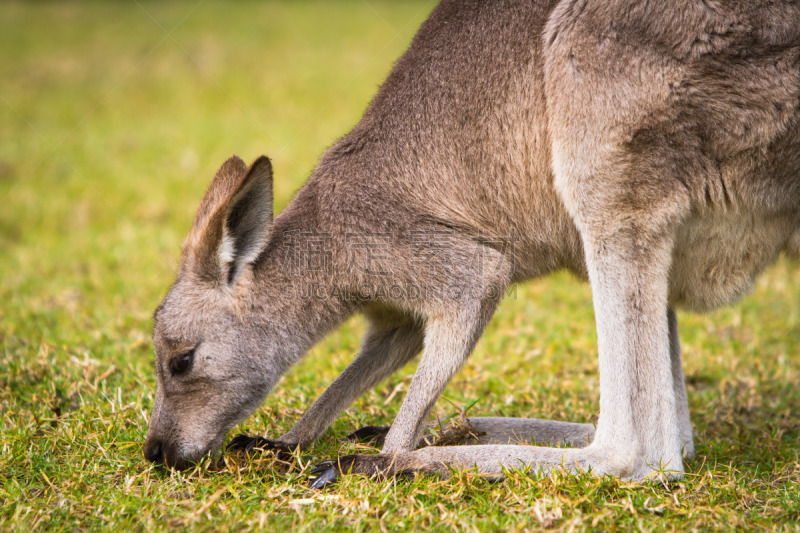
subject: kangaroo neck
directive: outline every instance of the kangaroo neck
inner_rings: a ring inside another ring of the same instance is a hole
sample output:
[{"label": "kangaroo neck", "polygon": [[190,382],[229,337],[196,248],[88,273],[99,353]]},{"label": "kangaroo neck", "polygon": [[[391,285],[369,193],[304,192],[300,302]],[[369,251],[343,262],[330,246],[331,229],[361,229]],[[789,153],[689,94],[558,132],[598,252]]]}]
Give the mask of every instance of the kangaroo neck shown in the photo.
[{"label": "kangaroo neck", "polygon": [[334,260],[332,233],[321,225],[317,214],[316,196],[302,189],[293,201],[274,221],[269,244],[254,267],[255,285],[254,297],[266,311],[262,316],[271,317],[263,324],[286,344],[287,362],[291,365],[323,337],[359,309],[360,304],[339,290],[340,285]]}]

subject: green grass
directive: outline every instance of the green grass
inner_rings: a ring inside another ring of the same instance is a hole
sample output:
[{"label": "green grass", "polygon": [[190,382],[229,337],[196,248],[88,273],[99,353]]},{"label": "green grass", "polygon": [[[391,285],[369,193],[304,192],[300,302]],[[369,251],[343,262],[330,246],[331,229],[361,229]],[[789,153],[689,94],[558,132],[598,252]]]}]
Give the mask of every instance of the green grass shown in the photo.
[{"label": "green grass", "polygon": [[[683,481],[668,486],[631,484],[614,479],[564,476],[539,479],[515,471],[500,485],[466,473],[449,480],[375,481],[353,475],[324,493],[307,490],[307,471],[315,462],[358,449],[339,438],[362,424],[389,424],[400,403],[414,367],[407,368],[360,399],[311,450],[286,465],[265,454],[247,461],[231,455],[222,471],[202,466],[185,473],[165,473],[147,464],[140,453],[155,390],[150,336],[152,312],[172,281],[181,243],[199,199],[218,165],[234,152],[249,160],[264,152],[273,158],[276,171],[276,204],[280,211],[309,173],[322,151],[356,122],[370,98],[433,5],[427,1],[189,2],[3,2],[0,6],[0,464],[0,530],[150,529],[381,530],[674,529],[797,530],[800,519],[800,291],[798,267],[780,261],[739,306],[705,316],[680,315],[690,400],[698,450]],[[469,413],[593,421],[597,411],[596,343],[589,288],[562,274],[522,286],[504,302],[468,365],[459,373],[436,408],[443,418],[474,403]],[[287,430],[355,354],[364,325],[354,318],[318,346],[284,380],[256,414],[236,430],[275,436]]]}]

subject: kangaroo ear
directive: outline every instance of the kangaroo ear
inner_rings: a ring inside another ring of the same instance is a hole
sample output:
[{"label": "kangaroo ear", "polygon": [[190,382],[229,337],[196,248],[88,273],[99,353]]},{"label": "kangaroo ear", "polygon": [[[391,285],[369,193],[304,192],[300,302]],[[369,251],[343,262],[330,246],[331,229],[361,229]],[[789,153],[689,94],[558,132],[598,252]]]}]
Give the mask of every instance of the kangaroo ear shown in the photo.
[{"label": "kangaroo ear", "polygon": [[245,267],[256,261],[268,242],[273,219],[272,167],[269,159],[262,155],[247,170],[242,161],[235,157],[228,160],[220,169],[201,203],[191,232],[184,248],[184,263],[205,280],[233,285]]},{"label": "kangaroo ear", "polygon": [[240,185],[248,169],[246,164],[238,157],[234,155],[222,164],[208,188],[199,205],[188,241],[195,241],[199,239],[206,228],[210,220],[231,197]]},{"label": "kangaroo ear", "polygon": [[222,240],[219,252],[221,262],[227,265],[227,280],[230,285],[234,283],[244,267],[255,262],[267,244],[273,220],[273,174],[270,159],[262,155],[249,168],[240,186],[228,204],[222,228]]}]

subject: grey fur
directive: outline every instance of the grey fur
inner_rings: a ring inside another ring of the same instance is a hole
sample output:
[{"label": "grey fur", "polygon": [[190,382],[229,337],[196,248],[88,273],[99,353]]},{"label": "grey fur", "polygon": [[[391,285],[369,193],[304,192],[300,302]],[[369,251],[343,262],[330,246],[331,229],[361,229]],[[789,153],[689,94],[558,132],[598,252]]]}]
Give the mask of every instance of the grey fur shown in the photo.
[{"label": "grey fur", "polygon": [[[180,467],[219,447],[227,431],[255,409],[284,372],[318,340],[352,313],[363,312],[372,324],[358,357],[280,443],[307,446],[358,396],[422,350],[421,362],[380,455],[350,457],[345,463],[356,472],[387,474],[408,471],[448,472],[447,466],[473,467],[495,476],[505,467],[588,469],[632,479],[682,476],[682,456],[694,453],[674,307],[708,310],[738,300],[781,251],[796,257],[800,247],[800,5],[787,1],[676,0],[669,2],[606,0],[445,0],[431,15],[380,90],[357,126],[325,153],[309,181],[273,224],[269,160],[261,157],[248,171],[237,157],[223,165],[202,202],[184,249],[179,277],[155,315],[158,391],[145,449],[147,457]],[[474,446],[417,447],[422,429],[439,394],[467,358],[508,286],[564,267],[591,281],[597,320],[601,407],[597,427],[530,420],[472,420],[491,434]],[[580,447],[556,448],[507,444],[520,431],[537,443],[569,442]],[[193,348],[191,367],[181,375],[172,369]]]}]

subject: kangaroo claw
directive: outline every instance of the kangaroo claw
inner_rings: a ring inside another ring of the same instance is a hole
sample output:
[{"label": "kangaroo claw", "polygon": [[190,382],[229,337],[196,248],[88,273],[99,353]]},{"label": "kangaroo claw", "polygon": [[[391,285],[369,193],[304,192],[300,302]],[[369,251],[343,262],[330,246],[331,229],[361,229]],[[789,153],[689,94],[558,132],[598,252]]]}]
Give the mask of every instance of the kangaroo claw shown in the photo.
[{"label": "kangaroo claw", "polygon": [[322,463],[311,470],[310,475],[316,476],[311,482],[309,486],[312,489],[321,489],[325,488],[334,482],[339,476],[338,467],[331,461],[327,461]]}]

